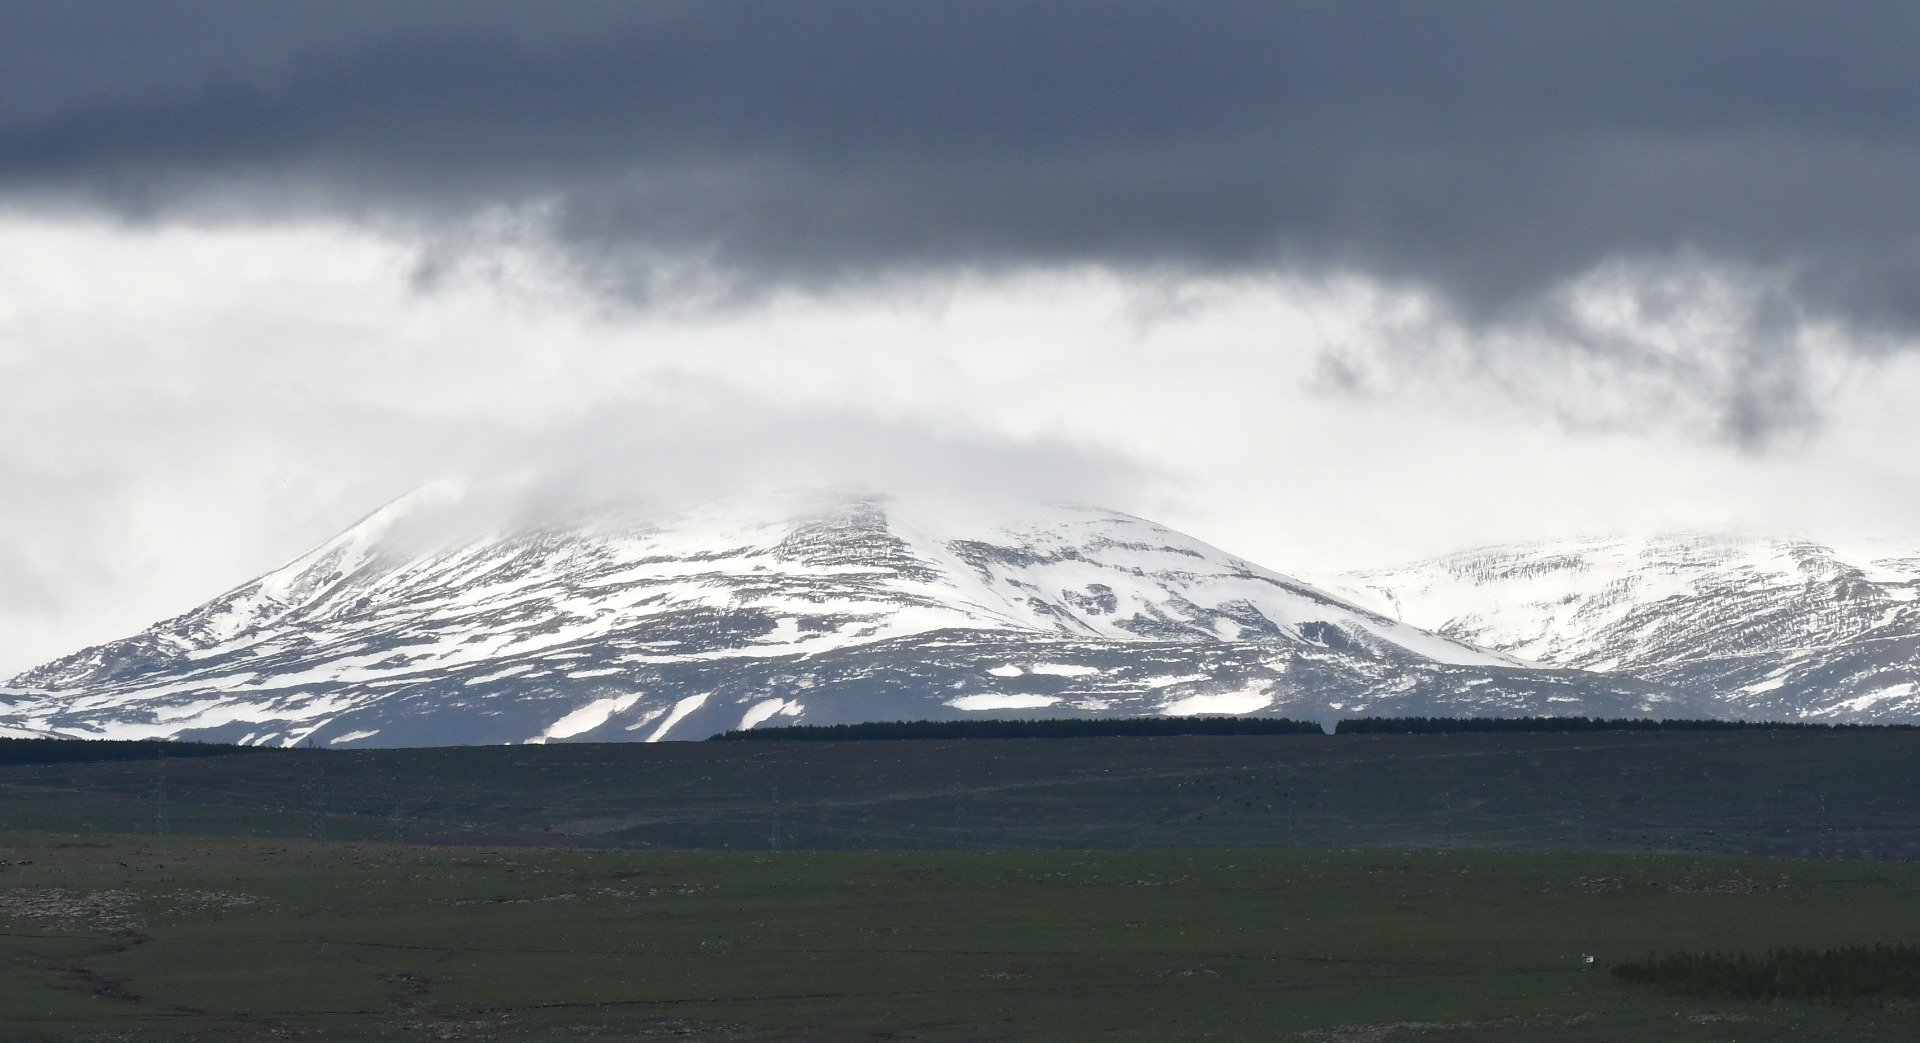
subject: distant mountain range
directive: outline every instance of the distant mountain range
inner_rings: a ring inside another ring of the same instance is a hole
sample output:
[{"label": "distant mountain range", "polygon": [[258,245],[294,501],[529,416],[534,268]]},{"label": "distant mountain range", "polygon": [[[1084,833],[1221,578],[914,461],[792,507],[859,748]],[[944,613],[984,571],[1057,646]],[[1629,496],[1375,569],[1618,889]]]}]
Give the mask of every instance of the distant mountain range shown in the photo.
[{"label": "distant mountain range", "polygon": [[440,484],[401,499],[281,569],[138,634],[30,669],[0,690],[0,734],[183,738],[244,743],[374,745],[688,739],[760,724],[967,717],[1254,713],[1320,720],[1366,715],[1700,716],[1845,722],[1920,722],[1920,552],[1887,542],[1845,545],[1723,532],[1535,543],[1481,549],[1308,585],[1136,516],[1067,504],[989,508],[847,494],[750,495],[696,505],[628,502],[554,515],[496,511],[464,488]]},{"label": "distant mountain range", "polygon": [[1721,717],[1859,722],[1920,722],[1920,545],[1859,540],[1844,544],[1726,532],[1691,532],[1644,538],[1612,538],[1493,547],[1344,578],[1339,589],[1377,611],[1447,636],[1543,664],[1639,678],[1710,702]]},{"label": "distant mountain range", "polygon": [[1450,567],[1440,563],[1360,578],[1357,601],[1300,582],[1138,517],[1080,506],[960,507],[873,496],[810,494],[740,497],[712,504],[625,503],[549,516],[478,511],[472,492],[436,485],[401,499],[283,568],[143,632],[30,669],[0,691],[0,731],[11,734],[181,738],[259,744],[391,745],[690,739],[757,724],[963,717],[1255,713],[1325,720],[1358,715],[1500,715],[1701,716],[1723,705],[1664,676],[1593,672],[1585,659],[1542,667],[1547,646],[1517,638],[1521,624],[1474,631],[1469,610],[1419,626]]}]

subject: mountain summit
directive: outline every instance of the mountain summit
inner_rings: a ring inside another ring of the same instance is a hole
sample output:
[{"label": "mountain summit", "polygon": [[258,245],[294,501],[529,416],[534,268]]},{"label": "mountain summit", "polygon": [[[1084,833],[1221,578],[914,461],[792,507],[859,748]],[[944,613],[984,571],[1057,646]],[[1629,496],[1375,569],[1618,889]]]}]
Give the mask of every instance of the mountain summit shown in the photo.
[{"label": "mountain summit", "polygon": [[500,515],[483,524],[469,493],[432,486],[388,506],[287,566],[135,636],[82,651],[21,674],[0,699],[0,722],[25,731],[104,737],[169,736],[241,743],[387,745],[695,738],[769,721],[823,723],[979,714],[1067,716],[1254,713],[1323,719],[1361,713],[1674,715],[1683,707],[1651,685],[1535,665],[1407,625],[1138,517],[1083,506],[1045,505],[991,512],[848,494],[741,497],[696,506],[632,502],[551,516]]}]

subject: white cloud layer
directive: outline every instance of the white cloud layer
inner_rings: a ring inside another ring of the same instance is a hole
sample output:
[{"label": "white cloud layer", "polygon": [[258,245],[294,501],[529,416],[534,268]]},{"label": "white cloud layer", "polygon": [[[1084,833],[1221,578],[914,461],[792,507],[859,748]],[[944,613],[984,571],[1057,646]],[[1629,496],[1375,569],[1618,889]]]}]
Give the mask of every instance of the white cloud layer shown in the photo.
[{"label": "white cloud layer", "polygon": [[[584,292],[535,247],[417,242],[338,224],[197,227],[0,215],[0,675],[142,626],[278,564],[416,483],[451,472],[527,466],[617,490],[783,481],[936,486],[1082,498],[1153,517],[1281,570],[1320,572],[1491,541],[1588,531],[1732,523],[1781,528],[1908,530],[1920,504],[1920,433],[1906,415],[1920,388],[1915,353],[1860,353],[1842,332],[1781,314],[1764,273],[1729,271],[1686,257],[1607,267],[1569,285],[1551,309],[1493,326],[1451,315],[1422,296],[1358,278],[1152,277],[1073,269],[775,294],[745,304],[635,308]],[[1751,411],[1768,411],[1763,430],[1793,437],[1745,438]]]}]

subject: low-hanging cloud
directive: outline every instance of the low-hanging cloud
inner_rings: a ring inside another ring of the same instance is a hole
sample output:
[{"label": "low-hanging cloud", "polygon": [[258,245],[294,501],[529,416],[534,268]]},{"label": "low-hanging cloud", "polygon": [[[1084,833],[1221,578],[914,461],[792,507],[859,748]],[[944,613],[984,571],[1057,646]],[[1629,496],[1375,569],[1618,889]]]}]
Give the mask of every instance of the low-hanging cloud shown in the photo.
[{"label": "low-hanging cloud", "polygon": [[[1536,330],[1570,288],[1621,260],[1763,274],[1790,322],[1859,330],[1850,343],[1899,344],[1920,324],[1920,78],[1912,73],[1920,10],[1906,3],[1855,2],[1842,17],[1801,3],[1474,3],[595,3],[297,3],[0,2],[0,190],[24,205],[102,205],[130,215],[265,216],[316,211],[411,229],[433,244],[463,243],[461,228],[511,229],[558,245],[586,280],[639,299],[1082,263],[1158,273],[1355,273],[1436,295],[1463,321],[1505,336]],[[1754,408],[1726,420],[1729,437],[1759,443],[1777,417],[1796,424],[1805,388],[1757,388]],[[1775,381],[1780,356],[1739,349],[1724,358]],[[416,281],[430,287],[447,262],[429,254]],[[1620,347],[1599,336],[1582,344],[1597,355]]]},{"label": "low-hanging cloud", "polygon": [[1313,381],[1323,390],[1344,394],[1374,394],[1442,376],[1496,389],[1551,414],[1572,430],[1660,431],[1707,439],[1754,452],[1806,439],[1825,422],[1825,403],[1859,367],[1857,358],[1881,350],[1885,335],[1805,312],[1789,281],[1775,272],[1717,268],[1693,258],[1609,262],[1540,296],[1528,309],[1514,309],[1500,323],[1475,322],[1431,297],[1413,297],[1400,320],[1363,337],[1324,348]]},{"label": "low-hanging cloud", "polygon": [[541,511],[647,499],[697,502],[745,491],[824,490],[860,495],[915,495],[974,500],[1118,502],[1171,479],[1116,449],[1057,436],[1020,437],[844,408],[827,409],[750,400],[704,378],[664,378],[651,396],[610,401],[580,415],[501,442],[465,462],[463,478],[517,484],[529,505]]}]

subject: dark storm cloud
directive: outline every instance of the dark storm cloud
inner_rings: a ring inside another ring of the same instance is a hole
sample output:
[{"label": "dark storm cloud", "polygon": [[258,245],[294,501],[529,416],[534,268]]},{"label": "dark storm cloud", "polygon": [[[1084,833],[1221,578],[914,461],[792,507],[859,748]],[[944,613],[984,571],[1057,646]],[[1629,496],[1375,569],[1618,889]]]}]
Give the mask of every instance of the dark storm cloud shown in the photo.
[{"label": "dark storm cloud", "polygon": [[1899,329],[1920,318],[1920,116],[1920,8],[1906,3],[1228,3],[405,3],[0,3],[0,185],[18,198],[99,202],[132,213],[322,207],[372,219],[452,223],[497,204],[545,203],[549,230],[606,273],[696,261],[747,285],[1076,262],[1168,269],[1354,271],[1433,286],[1469,315],[1498,316],[1608,259],[1693,254],[1790,274],[1796,303]]}]

